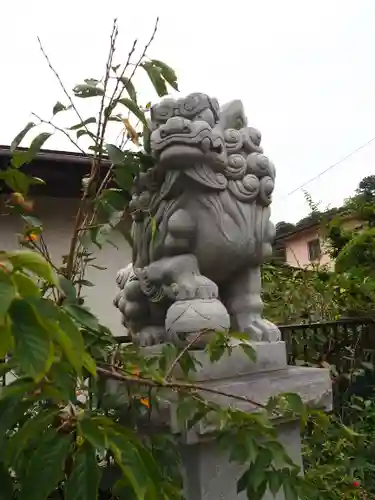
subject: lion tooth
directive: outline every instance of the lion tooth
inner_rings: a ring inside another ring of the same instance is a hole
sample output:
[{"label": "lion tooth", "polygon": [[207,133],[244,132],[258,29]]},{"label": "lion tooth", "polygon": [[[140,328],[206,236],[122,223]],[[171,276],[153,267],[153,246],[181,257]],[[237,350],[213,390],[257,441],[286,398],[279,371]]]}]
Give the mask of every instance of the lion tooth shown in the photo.
[{"label": "lion tooth", "polygon": [[209,151],[211,145],[211,141],[206,136],[201,142],[202,149],[206,152]]}]

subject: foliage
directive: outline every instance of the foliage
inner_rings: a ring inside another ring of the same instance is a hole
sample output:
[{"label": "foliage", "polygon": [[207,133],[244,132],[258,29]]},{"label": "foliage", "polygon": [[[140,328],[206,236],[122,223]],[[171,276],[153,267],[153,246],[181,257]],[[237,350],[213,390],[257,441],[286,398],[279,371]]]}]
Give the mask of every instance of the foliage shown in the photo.
[{"label": "foliage", "polygon": [[[299,484],[298,467],[292,463],[279,443],[265,407],[261,413],[244,413],[233,408],[222,408],[213,402],[198,395],[197,390],[215,392],[199,385],[175,379],[173,373],[178,364],[188,381],[189,373],[197,367],[193,354],[167,344],[160,355],[147,356],[130,344],[120,348],[116,347],[109,331],[97,321],[90,311],[74,299],[66,299],[58,306],[59,299],[44,297],[35,280],[40,279],[58,295],[63,293],[57,276],[42,256],[30,251],[1,252],[1,349],[6,358],[1,367],[2,375],[14,374],[0,393],[0,416],[2,455],[1,470],[11,493],[8,498],[46,499],[55,490],[64,492],[65,498],[96,498],[100,484],[104,490],[114,490],[128,498],[181,498],[181,493],[171,457],[174,448],[159,435],[161,421],[157,419],[158,411],[174,400],[173,391],[178,391],[177,413],[181,430],[193,427],[198,421],[219,430],[217,438],[231,454],[231,459],[248,467],[238,484],[239,491],[246,490],[249,498],[261,498],[268,484],[277,491],[281,486],[289,491],[292,499]],[[212,359],[220,359],[229,346],[228,340],[219,335],[206,349]],[[295,397],[287,401],[292,412],[296,406]],[[249,399],[241,397],[246,403],[263,407]],[[112,386],[107,380],[118,382]],[[247,353],[249,345],[244,344]]]},{"label": "foliage", "polygon": [[[334,500],[375,498],[374,451],[374,384],[375,380],[374,363],[373,322],[369,321],[360,327],[340,326],[340,323],[325,323],[318,329],[308,327],[308,322],[338,320],[346,317],[365,316],[373,319],[375,295],[374,265],[375,177],[371,176],[362,180],[353,196],[344,203],[343,207],[320,213],[319,207],[308,198],[309,205],[318,217],[300,221],[296,227],[313,222],[317,222],[330,254],[337,261],[334,270],[317,266],[310,269],[296,269],[270,264],[264,268],[265,298],[268,316],[277,322],[285,324],[306,322],[306,329],[299,328],[288,338],[290,361],[300,365],[325,367],[330,369],[334,388],[334,411],[324,426],[308,424],[304,437],[304,460],[306,479],[314,485],[311,498],[325,498]],[[349,230],[351,221],[361,221]]]},{"label": "foliage", "polygon": [[[74,87],[73,96],[67,91],[42,46],[41,50],[60,84],[66,99],[64,103],[58,101],[52,108],[53,119],[46,120],[34,115],[37,121],[28,123],[12,142],[12,158],[9,167],[0,173],[1,178],[12,192],[7,202],[7,209],[23,218],[24,229],[20,237],[21,250],[0,253],[0,371],[5,383],[0,392],[1,498],[23,500],[117,498],[152,500],[182,498],[177,439],[173,437],[164,416],[167,410],[176,413],[178,430],[183,435],[198,425],[207,427],[230,455],[230,460],[243,465],[244,473],[238,482],[238,491],[244,491],[251,500],[261,499],[267,487],[275,494],[282,489],[287,500],[292,500],[305,494],[307,485],[299,476],[299,467],[292,462],[279,442],[271,418],[284,416],[295,418],[306,410],[297,395],[282,395],[264,406],[246,397],[227,394],[193,382],[191,375],[198,367],[194,354],[188,350],[166,344],[158,354],[148,354],[131,344],[117,346],[110,332],[84,304],[83,287],[95,285],[84,279],[87,267],[96,265],[93,248],[102,248],[122,219],[127,216],[133,178],[141,173],[153,160],[147,154],[147,115],[150,105],[141,106],[133,80],[136,71],[142,68],[160,97],[168,92],[168,85],[177,91],[177,80],[174,71],[164,62],[146,57],[156,30],[139,57],[135,58],[136,41],[125,64],[119,65],[114,60],[117,32],[116,22],[111,34],[109,52],[104,76],[98,79],[90,78]],[[77,214],[68,252],[61,263],[53,260],[43,235],[43,223],[33,215],[32,187],[44,181],[27,175],[23,169],[54,133],[62,133],[80,151],[91,159],[90,171],[82,180],[82,198]],[[213,363],[231,351],[230,339],[218,333],[205,350]],[[97,116],[84,117],[79,110],[79,99],[97,100],[99,111]],[[36,126],[49,127],[33,139],[27,151],[18,151],[18,146]],[[222,407],[213,401],[215,394],[258,411],[242,412],[233,405]],[[120,128],[121,144],[107,143],[109,122]],[[67,127],[56,126],[55,115],[74,113],[74,121]],[[242,336],[237,335],[241,348],[253,359],[254,353]],[[86,149],[81,145],[82,138],[92,143]],[[109,158],[112,165],[107,169],[104,160]]]},{"label": "foliage", "polygon": [[310,500],[323,498],[328,500],[357,499],[375,499],[375,469],[373,457],[375,452],[374,443],[374,430],[375,406],[373,400],[364,400],[358,397],[354,397],[350,400],[347,410],[350,415],[351,427],[344,426],[337,415],[332,415],[324,428],[316,426],[309,432],[305,433],[304,448],[304,457],[306,478],[313,486],[311,491],[315,491]]}]

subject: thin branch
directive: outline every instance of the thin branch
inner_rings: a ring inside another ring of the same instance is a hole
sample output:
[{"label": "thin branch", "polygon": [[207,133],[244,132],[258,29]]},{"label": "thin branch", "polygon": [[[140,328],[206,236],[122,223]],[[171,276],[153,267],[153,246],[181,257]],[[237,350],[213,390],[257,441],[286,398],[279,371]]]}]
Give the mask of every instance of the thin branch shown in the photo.
[{"label": "thin branch", "polygon": [[113,379],[129,383],[134,383],[144,385],[153,388],[168,388],[174,390],[178,390],[192,392],[200,391],[209,393],[230,398],[250,404],[258,408],[267,409],[265,405],[244,396],[232,394],[207,386],[192,383],[176,382],[170,382],[165,380],[161,382],[156,381],[141,377],[126,375],[118,372],[105,369],[97,365],[97,372],[107,378]]},{"label": "thin branch", "polygon": [[[116,85],[110,100],[108,107],[110,107],[114,101],[118,101],[121,97],[125,88],[124,84],[122,88],[116,98],[116,94],[121,80],[124,76],[127,69],[131,63],[131,58],[136,48],[137,40],[134,40],[133,45],[128,55],[128,58],[120,75],[117,79]],[[152,34],[149,40],[146,44],[142,53],[137,62],[133,65],[133,69],[128,79],[130,82],[138,68],[146,54],[149,48],[155,37],[158,27],[159,21],[159,17],[157,17]],[[107,119],[108,122],[109,115]]]},{"label": "thin branch", "polygon": [[67,132],[67,131],[57,126],[52,122],[48,120],[43,119],[33,112],[32,115],[38,119],[42,123],[47,124],[51,126],[56,130],[64,134],[70,141],[79,151],[85,155],[87,155],[87,153],[79,146],[77,142],[75,142],[72,138]]},{"label": "thin branch", "polygon": [[202,336],[203,335],[209,331],[210,330],[204,329],[203,329],[186,345],[175,359],[168,370],[165,376],[165,380],[169,380],[173,372],[177,365],[186,353]]},{"label": "thin branch", "polygon": [[[49,57],[45,51],[39,37],[37,37],[38,42],[42,53],[46,60],[49,67],[54,74],[58,81],[64,93],[68,99],[73,109],[76,113],[80,121],[82,122],[84,121],[69,93],[66,89],[66,88],[61,79],[61,78],[58,73],[52,65],[51,61],[50,61]],[[89,131],[86,125],[84,125],[85,129],[89,134]]]},{"label": "thin branch", "polygon": [[[106,116],[104,116],[103,123],[102,127],[102,118],[107,89],[110,73],[111,68],[115,51],[115,45],[118,34],[117,23],[115,18],[113,25],[112,31],[110,39],[110,47],[107,61],[106,66],[106,71],[104,79],[103,90],[104,92],[102,97],[101,102],[98,120],[97,137],[97,144],[99,147],[99,160],[98,164],[100,164],[102,153],[102,149],[106,127]],[[94,177],[95,173],[94,171],[93,175]],[[109,105],[110,108],[111,101]]]},{"label": "thin branch", "polygon": [[[150,46],[154,39],[157,32],[159,21],[159,17],[157,17],[154,27],[153,33],[152,34],[149,40],[145,46],[143,51],[138,61],[134,66],[133,70],[129,78],[129,80],[131,80],[135,73],[139,65],[145,56]],[[123,87],[120,97],[124,89]]]},{"label": "thin branch", "polygon": [[[91,186],[94,182],[100,167],[102,156],[102,152],[106,126],[108,121],[106,115],[102,120],[106,94],[115,47],[118,32],[116,19],[115,18],[110,38],[110,46],[106,65],[106,69],[103,86],[103,95],[101,101],[98,119],[98,124],[95,145],[96,145],[94,157],[89,178],[83,194],[79,208],[76,217],[67,260],[67,277],[70,278],[73,273],[77,265],[75,253],[80,232],[85,228],[88,217],[84,215],[85,203],[90,191]],[[84,273],[84,265],[82,271]]]}]

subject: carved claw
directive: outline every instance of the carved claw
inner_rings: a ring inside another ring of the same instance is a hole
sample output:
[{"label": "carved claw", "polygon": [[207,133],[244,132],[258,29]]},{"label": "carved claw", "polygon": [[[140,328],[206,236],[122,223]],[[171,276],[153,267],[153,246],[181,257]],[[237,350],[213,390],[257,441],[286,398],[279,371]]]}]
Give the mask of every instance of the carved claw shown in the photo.
[{"label": "carved claw", "polygon": [[281,340],[281,335],[279,330],[276,325],[265,319],[259,316],[256,316],[250,321],[248,326],[244,328],[244,333],[249,334],[249,339],[255,341],[276,342]]},{"label": "carved claw", "polygon": [[214,282],[204,276],[192,274],[193,275],[182,275],[178,283],[173,283],[171,286],[176,300],[190,300],[197,299],[210,300],[218,297],[218,287]]}]

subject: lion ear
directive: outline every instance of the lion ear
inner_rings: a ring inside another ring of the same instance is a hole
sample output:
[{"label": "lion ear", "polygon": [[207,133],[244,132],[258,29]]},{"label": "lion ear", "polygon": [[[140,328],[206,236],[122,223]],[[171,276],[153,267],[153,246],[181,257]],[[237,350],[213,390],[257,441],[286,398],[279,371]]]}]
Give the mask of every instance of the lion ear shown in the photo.
[{"label": "lion ear", "polygon": [[221,107],[220,111],[220,115],[219,122],[223,129],[235,129],[239,130],[247,126],[247,119],[245,114],[244,107],[242,101],[238,100],[233,100],[226,104]]}]

